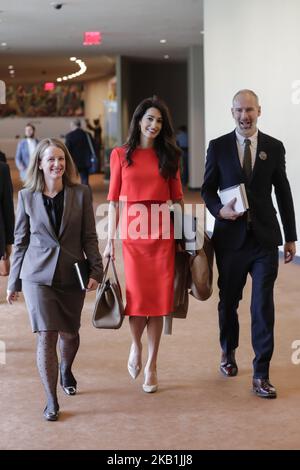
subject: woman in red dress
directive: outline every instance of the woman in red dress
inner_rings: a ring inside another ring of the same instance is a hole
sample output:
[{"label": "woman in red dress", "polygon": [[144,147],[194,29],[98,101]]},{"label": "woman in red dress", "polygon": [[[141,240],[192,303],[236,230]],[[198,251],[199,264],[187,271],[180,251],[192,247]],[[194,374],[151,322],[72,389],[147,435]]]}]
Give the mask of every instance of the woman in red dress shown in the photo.
[{"label": "woman in red dress", "polygon": [[146,325],[148,340],[148,357],[144,370],[144,379],[143,390],[150,393],[157,391],[157,358],[163,323],[163,317],[172,311],[173,303],[173,294],[175,251],[174,230],[170,222],[169,211],[166,200],[183,204],[179,168],[180,149],[177,147],[168,109],[163,102],[154,97],[143,100],[136,109],[132,119],[126,144],[113,150],[110,159],[111,177],[108,198],[110,202],[109,211],[109,234],[104,256],[114,256],[114,246],[115,230],[118,223],[119,201],[122,205],[122,214],[120,222],[126,284],[126,303],[125,314],[129,316],[132,341],[128,362],[128,370],[132,378],[136,379],[142,368],[142,347],[141,338]]}]

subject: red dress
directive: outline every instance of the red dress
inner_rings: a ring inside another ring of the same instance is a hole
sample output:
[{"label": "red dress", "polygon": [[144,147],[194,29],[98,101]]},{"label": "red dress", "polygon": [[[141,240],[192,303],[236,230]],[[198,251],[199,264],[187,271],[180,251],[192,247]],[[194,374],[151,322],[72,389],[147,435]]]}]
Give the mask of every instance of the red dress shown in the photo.
[{"label": "red dress", "polygon": [[[125,314],[137,316],[160,316],[169,314],[172,310],[174,293],[173,289],[174,277],[175,247],[173,227],[169,228],[169,212],[165,205],[160,205],[168,200],[181,200],[183,196],[179,170],[175,178],[164,179],[159,173],[158,160],[154,149],[136,149],[132,155],[133,164],[128,167],[125,158],[125,147],[118,147],[112,151],[110,159],[111,175],[108,200],[123,202],[122,218],[120,222],[121,228],[126,286],[126,303]],[[160,207],[164,209],[164,215],[157,216],[157,211]]]}]

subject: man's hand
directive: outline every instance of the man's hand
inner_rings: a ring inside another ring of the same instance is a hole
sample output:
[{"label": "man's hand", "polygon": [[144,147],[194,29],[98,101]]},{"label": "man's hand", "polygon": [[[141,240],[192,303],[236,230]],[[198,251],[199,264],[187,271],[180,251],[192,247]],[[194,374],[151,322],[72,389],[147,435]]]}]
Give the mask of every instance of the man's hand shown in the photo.
[{"label": "man's hand", "polygon": [[295,242],[286,242],[284,245],[284,263],[288,263],[291,262],[294,257],[296,253],[296,246]]},{"label": "man's hand", "polygon": [[242,216],[243,214],[243,212],[239,213],[234,210],[234,206],[236,202],[236,198],[233,198],[233,199],[223,206],[219,213],[219,216],[224,219],[233,221]]}]

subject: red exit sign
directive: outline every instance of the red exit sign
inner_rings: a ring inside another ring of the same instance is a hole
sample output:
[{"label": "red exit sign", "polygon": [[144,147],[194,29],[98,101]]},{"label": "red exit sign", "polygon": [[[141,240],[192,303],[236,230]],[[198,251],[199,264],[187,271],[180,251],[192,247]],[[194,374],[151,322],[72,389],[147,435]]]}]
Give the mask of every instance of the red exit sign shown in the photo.
[{"label": "red exit sign", "polygon": [[46,82],[44,85],[44,91],[50,91],[54,90],[55,86],[56,85],[52,82]]},{"label": "red exit sign", "polygon": [[102,36],[100,32],[85,32],[84,34],[84,38],[83,45],[89,46],[90,45],[97,45],[101,44],[102,40]]}]

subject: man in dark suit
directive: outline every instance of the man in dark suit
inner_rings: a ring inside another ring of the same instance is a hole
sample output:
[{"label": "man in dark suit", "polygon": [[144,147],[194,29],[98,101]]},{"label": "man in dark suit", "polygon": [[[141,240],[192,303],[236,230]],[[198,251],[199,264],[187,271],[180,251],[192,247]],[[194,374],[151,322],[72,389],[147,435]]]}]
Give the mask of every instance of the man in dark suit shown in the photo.
[{"label": "man in dark suit", "polygon": [[6,164],[7,159],[6,161],[6,157],[5,153],[0,150],[0,160],[1,162],[5,162]]},{"label": "man in dark suit", "polygon": [[14,240],[14,216],[13,193],[13,188],[9,168],[6,163],[0,162],[0,259],[9,257],[11,252],[11,246]]},{"label": "man in dark suit", "polygon": [[80,119],[76,119],[73,121],[71,121],[71,132],[68,133],[65,138],[65,143],[77,167],[81,179],[81,183],[87,185],[89,184],[89,169],[91,166],[91,157],[94,150],[94,144],[92,136],[86,132],[81,129],[81,123]]},{"label": "man in dark suit", "polygon": [[[237,310],[249,272],[252,278],[251,321],[252,344],[255,354],[253,362],[253,391],[259,397],[276,398],[276,390],[269,381],[269,367],[274,345],[274,308],[273,291],[278,269],[278,245],[282,245],[282,238],[271,196],[272,187],[274,187],[285,236],[284,251],[284,262],[289,263],[296,253],[295,241],[297,240],[294,210],[291,192],[285,169],[285,150],[282,142],[259,131],[256,126],[261,110],[257,96],[252,90],[240,90],[234,97],[231,111],[236,124],[235,131],[211,141],[209,145],[202,194],[204,200],[209,210],[215,218],[213,238],[219,275],[218,283],[220,300],[218,305],[220,333],[220,341],[222,352],[220,370],[227,377],[235,376],[238,371],[234,350],[238,347],[239,329]],[[234,210],[235,198],[223,206],[218,195],[218,190],[222,190],[241,183],[245,184],[250,209],[244,213],[239,213]]]}]

